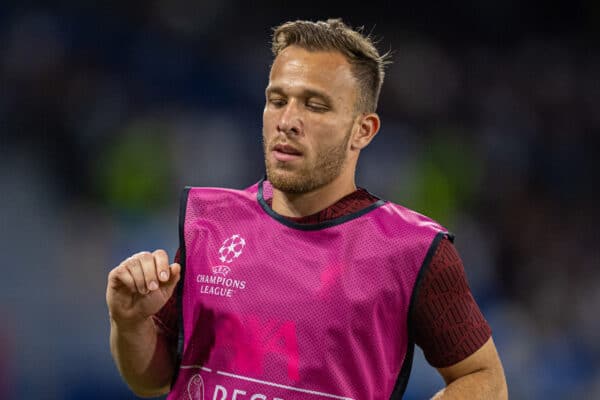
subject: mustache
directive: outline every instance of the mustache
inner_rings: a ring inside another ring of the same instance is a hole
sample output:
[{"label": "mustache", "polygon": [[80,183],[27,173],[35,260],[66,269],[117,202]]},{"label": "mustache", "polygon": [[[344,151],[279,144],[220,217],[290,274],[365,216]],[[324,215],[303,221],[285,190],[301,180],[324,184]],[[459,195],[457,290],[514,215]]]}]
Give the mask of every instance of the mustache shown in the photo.
[{"label": "mustache", "polygon": [[263,136],[263,148],[266,150],[273,150],[276,146],[281,145],[286,146],[290,146],[297,150],[301,152],[304,152],[304,148],[300,144],[290,140],[284,140],[278,139],[276,138],[267,143]]}]

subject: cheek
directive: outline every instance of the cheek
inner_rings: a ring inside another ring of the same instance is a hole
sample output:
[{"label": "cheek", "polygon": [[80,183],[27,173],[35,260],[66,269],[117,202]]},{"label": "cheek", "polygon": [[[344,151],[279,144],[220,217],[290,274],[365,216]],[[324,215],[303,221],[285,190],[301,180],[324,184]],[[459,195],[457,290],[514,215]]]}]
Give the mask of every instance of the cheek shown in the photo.
[{"label": "cheek", "polygon": [[343,122],[327,121],[326,123],[321,123],[318,125],[318,129],[315,129],[314,144],[320,148],[330,148],[335,145],[339,144],[345,137],[347,133],[348,129],[347,124]]},{"label": "cheek", "polygon": [[276,123],[277,121],[276,117],[272,111],[265,110],[263,113],[263,131],[264,131],[268,134],[273,132],[276,128]]},{"label": "cheek", "polygon": [[273,128],[271,124],[271,120],[267,117],[267,112],[263,113],[263,118],[262,135],[264,140],[268,140],[268,138],[272,135],[273,129]]}]

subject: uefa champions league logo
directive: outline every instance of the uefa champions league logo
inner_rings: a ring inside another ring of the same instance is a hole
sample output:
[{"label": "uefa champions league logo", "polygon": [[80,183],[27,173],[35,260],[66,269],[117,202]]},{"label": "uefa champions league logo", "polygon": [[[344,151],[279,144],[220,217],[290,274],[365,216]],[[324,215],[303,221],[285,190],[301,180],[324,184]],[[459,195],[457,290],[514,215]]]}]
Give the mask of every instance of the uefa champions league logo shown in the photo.
[{"label": "uefa champions league logo", "polygon": [[199,274],[196,281],[201,284],[201,293],[212,294],[222,296],[231,297],[236,289],[243,290],[246,284],[245,281],[238,280],[227,277],[231,270],[230,264],[241,255],[246,245],[246,241],[240,234],[234,234],[223,242],[218,252],[218,258],[222,264],[211,267],[212,275]]},{"label": "uefa champions league logo", "polygon": [[234,234],[234,235],[224,241],[219,251],[219,258],[221,262],[226,263],[230,263],[241,255],[246,243],[245,239],[238,234]]}]

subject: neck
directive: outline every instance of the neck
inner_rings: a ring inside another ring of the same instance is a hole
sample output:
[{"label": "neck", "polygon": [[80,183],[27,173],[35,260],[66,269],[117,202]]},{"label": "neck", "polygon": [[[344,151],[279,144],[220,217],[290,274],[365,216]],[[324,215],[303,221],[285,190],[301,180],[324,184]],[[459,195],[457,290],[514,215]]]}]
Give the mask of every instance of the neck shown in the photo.
[{"label": "neck", "polygon": [[314,214],[326,208],[356,190],[355,182],[353,176],[350,179],[340,176],[325,186],[316,189],[310,192],[302,193],[286,193],[273,188],[273,192],[272,209],[280,215],[291,217],[302,217]]}]

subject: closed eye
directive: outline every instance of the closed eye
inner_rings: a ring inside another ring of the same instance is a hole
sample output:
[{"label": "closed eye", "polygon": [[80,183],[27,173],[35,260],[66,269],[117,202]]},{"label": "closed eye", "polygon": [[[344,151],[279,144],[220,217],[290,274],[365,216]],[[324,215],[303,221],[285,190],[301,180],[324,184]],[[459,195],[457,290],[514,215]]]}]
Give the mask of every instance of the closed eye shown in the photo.
[{"label": "closed eye", "polygon": [[329,110],[329,107],[323,104],[313,102],[309,102],[306,106],[309,110],[317,112],[325,112]]},{"label": "closed eye", "polygon": [[269,100],[268,98],[268,103],[272,105],[277,108],[279,108],[285,106],[286,102],[284,99],[280,98],[270,98]]}]

